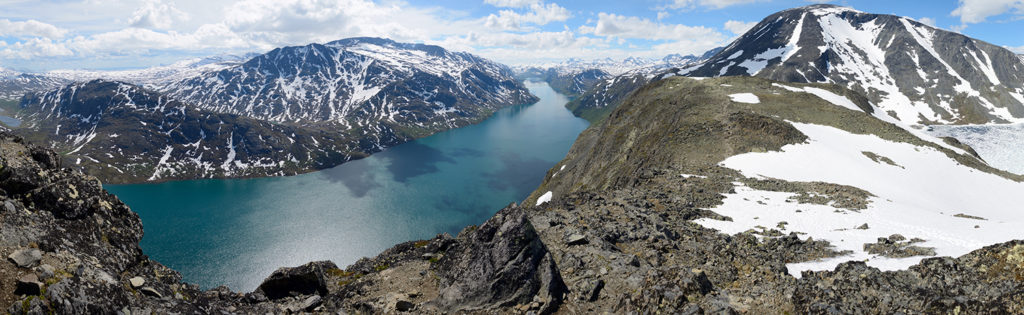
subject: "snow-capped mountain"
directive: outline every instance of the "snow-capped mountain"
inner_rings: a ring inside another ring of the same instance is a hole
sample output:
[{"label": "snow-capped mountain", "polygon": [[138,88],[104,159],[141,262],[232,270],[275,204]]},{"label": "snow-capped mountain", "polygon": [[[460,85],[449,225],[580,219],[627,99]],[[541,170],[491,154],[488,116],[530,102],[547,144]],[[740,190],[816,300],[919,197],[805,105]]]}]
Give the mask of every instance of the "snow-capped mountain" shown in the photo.
[{"label": "snow-capped mountain", "polygon": [[6,100],[10,101],[17,100],[25,94],[33,92],[44,91],[56,88],[67,83],[67,81],[63,79],[43,75],[24,73],[7,69],[0,68],[0,100]]},{"label": "snow-capped mountain", "polygon": [[[63,153],[65,165],[77,167],[108,182],[130,182],[219,177],[238,177],[286,175],[332,166],[362,156],[377,148],[378,144],[362,141],[358,138],[314,129],[273,123],[230,114],[214,113],[197,109],[159,93],[126,83],[97,80],[84,83],[74,83],[49,92],[29,95],[23,99],[21,112],[16,116],[24,122],[15,132],[36,143],[43,144]],[[397,138],[383,144],[397,143]]]},{"label": "snow-capped mountain", "polygon": [[224,54],[214,56],[182,60],[169,65],[133,70],[100,71],[94,70],[56,70],[46,72],[38,75],[63,79],[70,82],[86,82],[98,79],[120,81],[157,89],[167,84],[188,78],[198,76],[206,72],[216,71],[240,64],[256,55],[250,54],[241,56]]},{"label": "snow-capped mountain", "polygon": [[173,83],[162,89],[171,96],[210,111],[235,114],[270,121],[308,124],[325,122],[336,123],[340,129],[377,130],[385,125],[428,132],[462,126],[479,120],[501,107],[532,102],[536,100],[513,76],[509,67],[466,53],[448,51],[438,46],[399,43],[380,38],[350,38],[323,44],[279,48],[251,59],[242,64]]},{"label": "snow-capped mountain", "polygon": [[699,56],[691,55],[670,54],[660,59],[629,57],[621,61],[616,61],[610,58],[586,61],[576,58],[572,58],[559,63],[542,65],[520,66],[515,68],[518,77],[525,79],[540,79],[550,84],[556,91],[574,98],[582,96],[599,85],[606,86],[619,82],[627,81],[636,83],[637,87],[647,82],[654,77],[670,69],[688,66],[706,59],[723,48],[719,47],[711,50]]},{"label": "snow-capped mountain", "polygon": [[[832,5],[812,5],[778,12],[766,18],[748,32],[707,60],[654,76],[659,79],[669,75],[701,77],[748,75],[790,82],[823,82],[840,84],[862,93],[883,112],[905,123],[916,124],[954,124],[1016,122],[1024,121],[1024,61],[1006,49],[956,33],[934,28],[904,17],[867,13]],[[599,84],[575,101],[576,107],[591,111],[608,112],[639,86],[637,79],[613,78],[614,84]]]},{"label": "snow-capped mountain", "polygon": [[929,123],[952,124],[1024,121],[1024,65],[1015,54],[1003,48],[956,33],[935,28],[905,17],[865,13],[848,8],[830,5],[815,5],[778,12],[768,17],[703,65],[681,73],[690,76],[749,75],[790,82],[827,82],[840,84],[864,93],[883,111],[907,123]]},{"label": "snow-capped mountain", "polygon": [[[15,116],[23,121],[15,132],[64,152],[68,161],[109,182],[128,182],[217,177],[241,177],[287,175],[331,167],[419,137],[481,121],[501,107],[537,101],[507,67],[466,53],[450,52],[434,45],[404,44],[377,38],[352,38],[325,44],[280,48],[238,64],[238,58],[191,60],[168,67],[119,74],[136,82],[148,82],[149,89],[130,83],[101,80],[69,84],[54,90],[26,95],[21,102],[22,110]],[[158,81],[189,75],[194,75],[165,85]],[[113,72],[88,74],[110,77]]]}]

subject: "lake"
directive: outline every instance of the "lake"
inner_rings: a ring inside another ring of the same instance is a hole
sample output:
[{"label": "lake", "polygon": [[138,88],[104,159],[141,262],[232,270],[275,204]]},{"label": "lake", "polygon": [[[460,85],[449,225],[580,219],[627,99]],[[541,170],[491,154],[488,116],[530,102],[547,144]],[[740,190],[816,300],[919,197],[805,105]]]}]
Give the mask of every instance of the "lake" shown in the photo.
[{"label": "lake", "polygon": [[208,288],[224,284],[237,291],[251,291],[277,267],[298,265],[317,260],[332,260],[342,268],[365,256],[372,256],[400,242],[430,238],[445,231],[454,235],[465,226],[482,223],[507,204],[521,201],[540,184],[547,171],[563,158],[578,135],[589,124],[562,107],[568,100],[544,83],[527,82],[527,87],[541,99],[537,104],[514,106],[501,110],[479,124],[447,131],[390,148],[382,152],[326,170],[296,176],[247,179],[177,181],[157,184],[111,185],[106,187],[140,215],[146,232],[141,244],[146,255],[182,273],[184,280]]}]

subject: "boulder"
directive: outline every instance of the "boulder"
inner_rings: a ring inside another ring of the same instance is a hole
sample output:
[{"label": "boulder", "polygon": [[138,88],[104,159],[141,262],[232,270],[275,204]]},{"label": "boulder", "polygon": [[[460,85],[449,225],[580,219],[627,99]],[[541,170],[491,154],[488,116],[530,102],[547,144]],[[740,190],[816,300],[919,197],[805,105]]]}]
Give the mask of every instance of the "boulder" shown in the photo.
[{"label": "boulder", "polygon": [[32,248],[18,250],[8,256],[9,259],[13,262],[19,267],[24,268],[30,268],[36,266],[40,261],[42,257],[42,253],[40,250]]},{"label": "boulder", "polygon": [[141,277],[134,277],[130,279],[129,278],[129,282],[133,288],[138,288],[144,285],[145,283],[145,279]]},{"label": "boulder", "polygon": [[451,312],[466,310],[496,309],[531,303],[536,295],[543,301],[544,308],[539,313],[548,313],[556,309],[561,302],[567,290],[552,256],[525,215],[523,208],[511,206],[501,210],[477,229],[459,236],[458,242],[433,267],[439,278],[440,285],[439,296],[431,303]]},{"label": "boulder", "polygon": [[34,274],[28,274],[21,277],[17,282],[16,288],[14,294],[17,295],[37,295],[41,294],[44,284],[39,281],[38,277]]},{"label": "boulder", "polygon": [[272,300],[278,299],[290,296],[294,293],[298,295],[316,294],[321,295],[327,294],[327,271],[338,268],[333,262],[327,261],[320,261],[316,262],[311,262],[301,266],[292,268],[280,268],[274,272],[260,284],[257,291]]}]

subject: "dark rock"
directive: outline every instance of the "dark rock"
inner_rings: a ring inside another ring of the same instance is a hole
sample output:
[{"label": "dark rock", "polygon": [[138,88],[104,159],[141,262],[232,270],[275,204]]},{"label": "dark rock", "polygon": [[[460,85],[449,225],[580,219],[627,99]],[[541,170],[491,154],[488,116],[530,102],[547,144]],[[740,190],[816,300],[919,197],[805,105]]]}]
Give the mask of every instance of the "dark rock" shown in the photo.
[{"label": "dark rock", "polygon": [[412,310],[415,306],[412,302],[404,300],[398,300],[395,305],[395,309],[398,311],[403,312],[407,312]]},{"label": "dark rock", "polygon": [[855,228],[857,229],[864,230],[869,229],[869,225],[866,223],[865,223],[857,227]]},{"label": "dark rock", "polygon": [[43,288],[44,284],[39,281],[38,277],[34,274],[26,274],[20,278],[17,282],[16,288],[14,294],[19,295],[39,295]]},{"label": "dark rock", "polygon": [[33,248],[28,248],[24,249],[20,249],[14,252],[7,257],[19,267],[24,268],[30,268],[35,266],[39,263],[42,258],[42,253],[40,250]]},{"label": "dark rock", "polygon": [[447,310],[495,309],[530,303],[536,295],[545,302],[541,313],[551,312],[557,308],[566,292],[566,288],[550,254],[526,216],[521,207],[508,207],[501,210],[477,229],[460,236],[461,242],[455,244],[435,266],[440,283],[439,296],[433,303]]},{"label": "dark rock", "polygon": [[333,262],[327,261],[320,261],[316,262],[311,262],[301,266],[292,268],[280,268],[274,272],[260,284],[257,291],[272,300],[293,296],[292,292],[304,295],[309,294],[315,294],[322,295],[327,294],[327,270],[339,269]]}]

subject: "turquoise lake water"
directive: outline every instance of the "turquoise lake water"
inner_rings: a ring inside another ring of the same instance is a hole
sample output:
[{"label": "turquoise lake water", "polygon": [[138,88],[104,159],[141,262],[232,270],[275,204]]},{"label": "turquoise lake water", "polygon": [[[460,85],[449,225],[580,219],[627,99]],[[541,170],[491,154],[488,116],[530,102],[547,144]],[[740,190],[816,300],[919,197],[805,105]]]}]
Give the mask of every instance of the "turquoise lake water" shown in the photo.
[{"label": "turquoise lake water", "polygon": [[545,84],[528,82],[527,87],[541,99],[538,103],[505,108],[482,123],[445,132],[390,148],[382,152],[326,170],[297,176],[232,180],[197,180],[106,187],[140,214],[145,232],[141,247],[151,258],[181,272],[185,280],[208,289],[223,284],[237,291],[250,292],[277,267],[296,266],[313,260],[332,260],[342,268],[365,256],[372,256],[400,242],[429,238],[444,232],[455,234],[467,225],[480,224],[508,203],[521,201],[540,184],[547,171],[563,158],[587,122],[574,116],[563,106],[568,100]]}]

